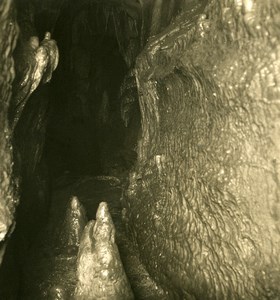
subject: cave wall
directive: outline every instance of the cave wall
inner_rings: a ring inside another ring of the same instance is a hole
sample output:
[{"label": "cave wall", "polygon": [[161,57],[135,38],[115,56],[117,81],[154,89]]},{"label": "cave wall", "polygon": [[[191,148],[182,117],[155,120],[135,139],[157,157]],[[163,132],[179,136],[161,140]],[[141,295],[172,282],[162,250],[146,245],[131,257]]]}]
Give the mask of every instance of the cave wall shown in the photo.
[{"label": "cave wall", "polygon": [[279,1],[210,1],[207,6],[199,5],[192,11],[184,11],[176,21],[160,34],[149,40],[147,45],[137,59],[135,68],[142,119],[142,133],[138,147],[138,162],[135,172],[131,172],[129,186],[124,200],[127,210],[127,218],[141,253],[142,260],[150,273],[167,291],[170,297],[193,299],[276,299],[279,294],[279,247],[280,243],[279,218],[279,126]]},{"label": "cave wall", "polygon": [[[14,215],[9,217],[15,220],[15,229],[12,236],[2,244],[7,247],[4,259],[0,272],[0,298],[12,298],[17,297],[20,279],[21,269],[29,248],[40,228],[46,221],[48,214],[49,195],[50,191],[48,183],[49,178],[43,156],[46,122],[46,114],[48,110],[48,89],[42,84],[49,81],[58,62],[58,51],[55,43],[51,38],[50,34],[46,34],[44,39],[40,42],[34,24],[34,12],[32,2],[20,1],[3,1],[3,15],[0,19],[3,24],[0,29],[5,30],[5,35],[1,33],[1,39],[0,43],[5,55],[1,65],[1,75],[8,80],[2,91],[7,99],[2,98],[4,107],[1,118],[1,126],[5,126],[3,133],[6,134],[1,139],[6,145],[1,146],[1,165],[6,169],[2,172],[6,178],[0,191],[5,193],[1,199],[6,200],[6,210],[10,210]],[[14,206],[19,202],[16,211]],[[10,196],[14,195],[15,200]]]},{"label": "cave wall", "polygon": [[0,121],[0,186],[0,262],[1,264],[5,246],[5,241],[12,231],[14,219],[15,208],[18,201],[15,185],[13,183],[11,178],[12,170],[12,161],[11,134],[8,119],[8,110],[11,99],[12,87],[12,82],[15,76],[14,67],[14,63],[12,53],[15,46],[18,32],[18,28],[16,23],[14,7],[11,0],[3,0],[0,4],[0,87]]},{"label": "cave wall", "polygon": [[50,198],[50,179],[45,161],[44,151],[46,132],[47,119],[49,108],[49,90],[50,86],[49,82],[52,77],[52,72],[56,69],[58,62],[58,49],[55,41],[51,38],[51,34],[46,30],[42,39],[39,39],[37,30],[35,26],[35,9],[32,1],[23,1],[19,0],[14,2],[17,12],[17,20],[20,29],[17,44],[13,55],[15,62],[15,71],[16,75],[12,88],[12,97],[8,113],[9,119],[9,124],[12,131],[13,157],[13,178],[19,182],[19,197],[20,199],[16,217],[17,225],[13,239],[16,245],[15,250],[16,255],[20,260],[24,258],[29,247],[41,226],[45,223],[48,215],[48,209]]}]

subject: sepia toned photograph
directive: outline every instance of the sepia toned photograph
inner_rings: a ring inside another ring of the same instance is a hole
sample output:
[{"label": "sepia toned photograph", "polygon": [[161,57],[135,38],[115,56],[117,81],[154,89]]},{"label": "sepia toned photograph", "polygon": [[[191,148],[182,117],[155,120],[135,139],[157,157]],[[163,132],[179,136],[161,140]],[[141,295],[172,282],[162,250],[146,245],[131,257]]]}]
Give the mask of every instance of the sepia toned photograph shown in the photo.
[{"label": "sepia toned photograph", "polygon": [[0,300],[280,300],[280,0],[0,0]]}]

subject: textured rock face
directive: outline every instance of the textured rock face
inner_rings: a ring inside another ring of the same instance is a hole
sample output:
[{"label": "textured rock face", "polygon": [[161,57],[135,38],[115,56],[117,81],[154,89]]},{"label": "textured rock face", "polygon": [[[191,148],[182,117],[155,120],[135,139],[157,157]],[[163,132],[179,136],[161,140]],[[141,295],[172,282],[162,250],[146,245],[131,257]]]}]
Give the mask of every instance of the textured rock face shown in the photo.
[{"label": "textured rock face", "polygon": [[127,192],[128,216],[144,262],[152,276],[167,289],[170,298],[193,299],[279,299],[280,247],[279,162],[280,133],[279,112],[279,74],[280,70],[279,51],[279,1],[210,1],[206,7],[202,4],[191,11],[185,11],[176,21],[161,34],[150,39],[146,47],[137,59],[135,71],[142,116],[142,135],[138,149],[138,166],[130,178],[130,185]]},{"label": "textured rock face", "polygon": [[12,52],[15,46],[18,30],[15,18],[14,10],[12,6],[12,1],[8,0],[3,0],[0,4],[0,83],[0,163],[0,265],[1,263],[5,245],[3,242],[9,233],[12,231],[13,217],[17,200],[14,188],[11,181],[12,163],[12,152],[10,140],[10,130],[8,124],[8,110],[11,98],[12,82],[14,78],[14,65],[12,56]]},{"label": "textured rock face", "polygon": [[[16,75],[13,84],[13,95],[9,111],[9,119],[12,132],[12,138],[14,157],[14,175],[20,182],[20,204],[17,210],[17,223],[16,234],[22,237],[27,249],[37,233],[39,228],[46,222],[50,198],[48,171],[43,156],[46,131],[46,125],[49,101],[49,88],[47,84],[50,80],[53,72],[56,68],[58,63],[58,48],[50,33],[45,31],[41,41],[40,40],[34,24],[34,16],[35,12],[31,1],[24,1],[16,0],[17,20],[20,28],[20,32],[16,48],[14,52],[15,68]],[[23,251],[21,251],[24,258]]]},{"label": "textured rock face", "polygon": [[24,46],[21,47],[17,58],[17,79],[14,88],[14,94],[13,105],[11,110],[12,126],[12,131],[15,128],[22,114],[24,108],[31,94],[36,90],[40,83],[48,83],[51,79],[53,71],[55,70],[58,64],[58,49],[55,41],[51,39],[51,34],[47,32],[42,42],[39,45],[39,40],[37,36],[30,37],[28,41],[24,41]]}]

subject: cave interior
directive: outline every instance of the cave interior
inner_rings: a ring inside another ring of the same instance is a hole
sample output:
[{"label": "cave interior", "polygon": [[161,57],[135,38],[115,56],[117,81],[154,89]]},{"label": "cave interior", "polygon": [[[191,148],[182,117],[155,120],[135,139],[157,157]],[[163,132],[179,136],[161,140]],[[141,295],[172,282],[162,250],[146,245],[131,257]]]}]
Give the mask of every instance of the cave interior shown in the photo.
[{"label": "cave interior", "polygon": [[[0,3],[0,13],[9,32],[0,28],[7,38],[0,53],[6,82],[0,86],[4,111],[4,134],[0,138],[5,147],[0,152],[5,164],[1,184],[3,199],[0,203],[1,217],[6,218],[7,204],[12,207],[7,221],[0,220],[1,236],[8,239],[0,242],[0,261],[5,250],[0,270],[0,299],[275,299],[279,299],[279,186],[279,76],[280,70],[279,57],[279,1],[139,0],[7,0]],[[105,262],[109,256],[115,268]],[[12,38],[17,42],[14,50]]]}]

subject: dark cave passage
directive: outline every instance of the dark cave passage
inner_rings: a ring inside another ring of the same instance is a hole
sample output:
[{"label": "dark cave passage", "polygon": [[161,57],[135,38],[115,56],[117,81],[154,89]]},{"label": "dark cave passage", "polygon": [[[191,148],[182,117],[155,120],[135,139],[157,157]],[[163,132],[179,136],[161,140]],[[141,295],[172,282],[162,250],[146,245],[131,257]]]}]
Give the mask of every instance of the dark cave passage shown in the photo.
[{"label": "dark cave passage", "polygon": [[[69,172],[79,175],[83,174],[92,175],[115,175],[124,171],[129,168],[136,158],[135,148],[137,140],[137,132],[133,132],[125,127],[121,115],[121,109],[120,88],[129,69],[120,52],[119,45],[111,18],[107,20],[107,30],[95,11],[97,8],[83,8],[74,15],[70,11],[74,8],[70,8],[63,10],[56,24],[53,36],[57,41],[60,52],[60,63],[50,86],[50,112],[46,134],[45,152],[49,169],[52,177],[56,177],[65,172]],[[130,124],[130,128],[140,128],[140,113],[137,109],[137,101],[135,101],[134,124]],[[74,17],[69,20],[69,15]],[[124,137],[130,135],[129,139]]]}]

